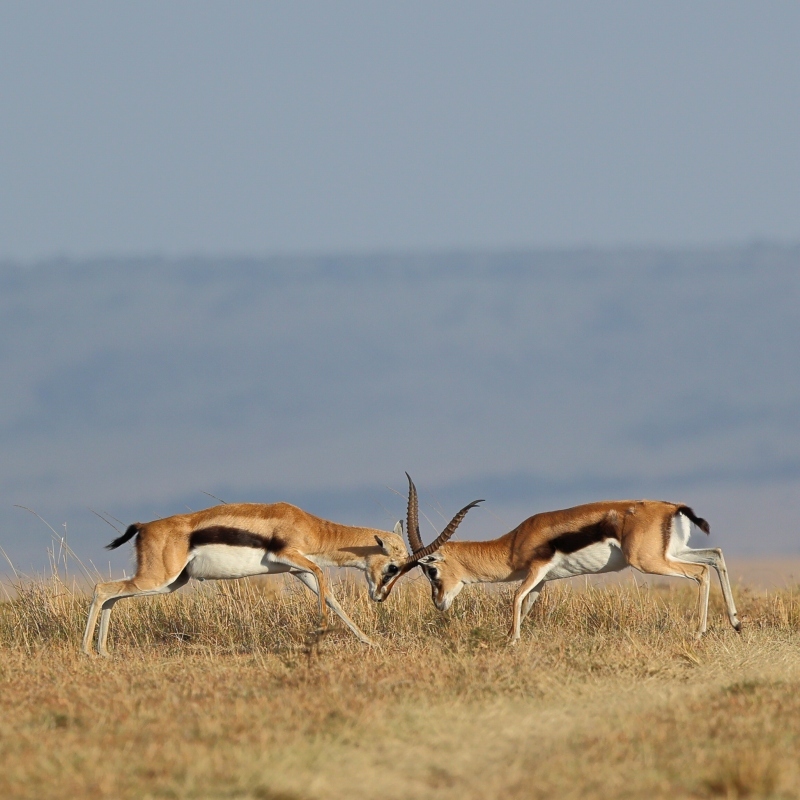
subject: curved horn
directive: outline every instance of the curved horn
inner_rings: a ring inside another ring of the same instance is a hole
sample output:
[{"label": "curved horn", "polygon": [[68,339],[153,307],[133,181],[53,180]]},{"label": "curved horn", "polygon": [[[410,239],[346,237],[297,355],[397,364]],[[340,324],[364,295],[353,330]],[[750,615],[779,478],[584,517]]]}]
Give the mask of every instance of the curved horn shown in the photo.
[{"label": "curved horn", "polygon": [[407,535],[412,554],[424,547],[420,534],[418,519],[418,500],[416,488],[409,474],[406,472],[409,485],[408,503],[407,510],[407,526],[406,524]]},{"label": "curved horn", "polygon": [[439,536],[427,546],[415,552],[408,558],[408,563],[413,562],[415,563],[425,556],[429,555],[436,551],[446,542],[450,539],[469,510],[484,501],[481,499],[472,502],[463,508],[457,513]]}]

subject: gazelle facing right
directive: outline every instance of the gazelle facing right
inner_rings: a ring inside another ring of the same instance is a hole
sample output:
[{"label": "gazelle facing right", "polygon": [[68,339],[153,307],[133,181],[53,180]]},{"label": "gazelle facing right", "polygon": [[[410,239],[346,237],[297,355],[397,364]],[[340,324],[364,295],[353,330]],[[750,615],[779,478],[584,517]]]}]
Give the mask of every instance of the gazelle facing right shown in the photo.
[{"label": "gazelle facing right", "polygon": [[100,620],[97,648],[99,655],[108,656],[107,641],[111,611],[115,603],[122,598],[170,593],[184,586],[191,579],[232,579],[274,573],[291,573],[319,597],[321,629],[327,628],[327,605],[336,613],[359,640],[366,644],[373,644],[336,602],[321,567],[352,567],[365,572],[371,599],[384,600],[383,588],[408,560],[400,522],[392,532],[342,525],[319,518],[287,503],[265,504],[242,503],[218,506],[201,511],[134,524],[106,547],[113,549],[136,537],[137,573],[130,579],[97,583],[87,620],[82,647],[83,653],[91,654],[98,616]]},{"label": "gazelle facing right", "polygon": [[521,581],[513,600],[513,620],[509,636],[512,644],[519,640],[521,622],[529,612],[547,581],[579,575],[618,571],[630,566],[649,574],[685,577],[696,581],[700,588],[700,616],[697,638],[706,633],[710,582],[709,568],[713,567],[718,574],[730,622],[737,632],[741,629],[722,552],[719,548],[692,549],[687,546],[692,522],[708,534],[710,525],[685,505],[656,501],[601,501],[563,510],[536,514],[499,539],[481,542],[447,542],[454,531],[449,528],[427,547],[422,546],[418,528],[418,504],[416,490],[409,476],[409,500],[407,530],[412,553],[394,580],[389,582],[384,591],[387,596],[399,576],[419,564],[431,584],[433,602],[442,612],[447,610],[464,585],[479,582],[502,582]]}]

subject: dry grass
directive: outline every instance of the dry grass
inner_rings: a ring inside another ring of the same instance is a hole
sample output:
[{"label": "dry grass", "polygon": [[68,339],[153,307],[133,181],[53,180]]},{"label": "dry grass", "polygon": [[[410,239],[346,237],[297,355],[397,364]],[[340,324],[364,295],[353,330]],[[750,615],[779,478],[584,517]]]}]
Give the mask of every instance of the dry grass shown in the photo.
[{"label": "dry grass", "polygon": [[116,655],[110,662],[77,654],[89,599],[55,579],[19,583],[13,598],[0,606],[0,798],[354,798],[751,797],[800,797],[800,594],[788,589],[758,593],[736,590],[745,632],[735,635],[716,604],[707,639],[693,642],[695,592],[689,587],[637,587],[633,582],[601,587],[550,586],[524,625],[521,645],[508,649],[503,640],[509,621],[509,593],[474,588],[463,593],[447,616],[435,611],[423,583],[406,581],[385,605],[370,604],[362,582],[343,582],[336,593],[359,625],[382,644],[370,651],[339,629],[323,640],[317,655],[308,647],[307,634],[315,626],[314,604],[304,588],[273,577],[265,581],[207,584],[169,597],[121,602],[114,611],[110,644]]}]

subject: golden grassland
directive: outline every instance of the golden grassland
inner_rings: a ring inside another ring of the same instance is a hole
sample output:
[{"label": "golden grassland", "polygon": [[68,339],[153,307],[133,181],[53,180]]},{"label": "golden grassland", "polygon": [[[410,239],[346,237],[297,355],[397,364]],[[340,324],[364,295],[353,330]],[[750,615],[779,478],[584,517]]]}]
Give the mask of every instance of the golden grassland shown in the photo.
[{"label": "golden grassland", "polygon": [[800,797],[800,592],[789,588],[761,591],[734,589],[745,631],[737,636],[723,615],[716,586],[708,636],[694,641],[696,591],[684,582],[643,586],[630,578],[616,585],[550,584],[524,625],[522,642],[514,649],[505,645],[511,590],[466,589],[447,615],[434,610],[423,580],[405,580],[385,605],[370,603],[362,578],[345,579],[335,587],[342,604],[381,647],[365,649],[332,618],[333,631],[314,647],[315,605],[308,591],[287,579],[209,583],[167,597],[122,601],[115,607],[110,640],[113,659],[86,658],[78,650],[89,599],[86,593],[55,578],[19,581],[0,609],[0,798],[251,798],[273,800],[312,798],[549,798]]}]

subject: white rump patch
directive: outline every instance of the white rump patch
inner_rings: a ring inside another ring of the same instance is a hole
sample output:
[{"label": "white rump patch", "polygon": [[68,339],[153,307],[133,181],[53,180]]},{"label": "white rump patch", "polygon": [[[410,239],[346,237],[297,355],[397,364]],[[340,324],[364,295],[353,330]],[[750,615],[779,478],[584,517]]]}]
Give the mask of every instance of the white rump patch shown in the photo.
[{"label": "white rump patch", "polygon": [[548,580],[578,576],[578,575],[620,571],[629,565],[616,539],[608,539],[601,542],[597,542],[570,554],[556,553],[546,574],[543,579]]},{"label": "white rump patch", "polygon": [[691,533],[691,524],[689,519],[680,512],[673,517],[669,543],[667,550],[667,559],[678,559],[683,552],[690,549],[688,543]]},{"label": "white rump patch", "polygon": [[233,579],[262,574],[286,572],[290,570],[290,566],[277,563],[262,549],[216,544],[200,545],[192,550],[192,557],[187,566],[190,577],[201,579]]}]

